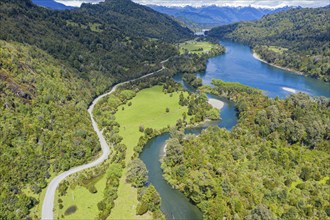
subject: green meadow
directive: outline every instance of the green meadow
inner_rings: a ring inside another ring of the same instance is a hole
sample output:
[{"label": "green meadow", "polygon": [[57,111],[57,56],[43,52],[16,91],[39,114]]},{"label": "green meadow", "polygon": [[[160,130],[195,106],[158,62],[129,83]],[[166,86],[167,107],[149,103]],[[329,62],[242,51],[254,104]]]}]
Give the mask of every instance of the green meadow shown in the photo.
[{"label": "green meadow", "polygon": [[180,52],[182,54],[183,54],[187,52],[189,53],[196,54],[200,55],[209,53],[213,48],[215,48],[219,47],[219,45],[208,42],[186,41],[188,42],[181,43],[179,46]]},{"label": "green meadow", "polygon": [[[121,107],[115,116],[117,121],[121,125],[119,135],[124,138],[122,142],[127,146],[126,162],[130,161],[131,157],[134,153],[134,148],[137,144],[140,136],[143,135],[139,130],[139,126],[142,125],[146,128],[161,129],[170,126],[175,126],[177,120],[181,118],[183,113],[188,111],[187,107],[183,107],[179,105],[179,93],[163,94],[161,86],[157,86],[143,90],[137,94],[137,96],[131,100],[132,105],[128,107],[128,104],[124,105],[124,111]],[[135,214],[135,209],[138,202],[136,196],[136,189],[129,184],[126,183],[126,169],[121,179],[118,191],[118,198],[115,202],[115,206],[112,211],[110,217],[112,219],[134,219],[138,218]],[[151,218],[150,216],[144,216],[147,220]],[[165,108],[169,108],[170,111],[167,113]]]},{"label": "green meadow", "polygon": [[[119,135],[123,137],[122,143],[127,146],[126,163],[128,163],[134,153],[134,147],[137,145],[139,138],[144,134],[139,131],[139,127],[142,125],[146,128],[160,129],[175,126],[178,119],[182,118],[183,113],[188,111],[187,107],[183,107],[179,105],[179,92],[170,94],[163,93],[162,86],[154,86],[154,87],[142,90],[135,97],[127,103],[119,107],[117,113],[115,114],[116,120],[120,125],[120,130]],[[60,209],[56,197],[54,217],[62,219],[96,219],[98,212],[97,203],[102,200],[106,181],[106,174],[95,182],[97,193],[92,194],[86,187],[77,186],[73,189],[69,187],[66,195],[61,197],[64,208]],[[109,219],[150,219],[152,215],[148,214],[141,216],[135,216],[135,209],[138,203],[137,198],[137,190],[126,183],[126,169],[124,169],[118,190],[118,197],[115,201],[115,206],[112,210]],[[73,214],[67,215],[64,214],[67,209],[74,205],[78,208]],[[169,112],[165,111],[168,107]],[[129,106],[129,102],[132,104]]]}]

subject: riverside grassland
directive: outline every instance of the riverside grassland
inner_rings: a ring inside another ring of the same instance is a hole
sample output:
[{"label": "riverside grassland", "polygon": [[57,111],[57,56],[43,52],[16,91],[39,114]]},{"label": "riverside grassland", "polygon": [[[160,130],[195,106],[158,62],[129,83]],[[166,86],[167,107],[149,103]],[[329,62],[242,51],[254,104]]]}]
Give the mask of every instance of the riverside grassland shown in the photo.
[{"label": "riverside grassland", "polygon": [[180,44],[179,43],[179,48],[180,54],[195,54],[201,56],[205,56],[205,55],[209,57],[217,55],[224,52],[224,47],[219,44],[214,43],[205,41],[187,41]]},{"label": "riverside grassland", "polygon": [[[161,86],[156,86],[151,88],[145,89],[137,93],[135,97],[125,104],[118,107],[118,110],[114,116],[116,121],[120,126],[119,131],[119,135],[123,138],[121,143],[125,144],[127,147],[125,163],[127,165],[130,161],[134,153],[134,147],[138,144],[139,138],[144,135],[139,131],[139,127],[152,128],[158,130],[169,126],[174,127],[178,119],[182,118],[183,113],[187,113],[188,108],[179,105],[179,92],[167,94],[164,93]],[[59,203],[55,204],[55,216],[66,219],[80,219],[93,218],[97,217],[99,212],[97,204],[102,200],[106,184],[106,175],[100,175],[91,180],[97,191],[96,193],[91,193],[86,186],[78,186],[67,189],[66,195],[61,197],[63,208],[59,209]],[[115,205],[111,212],[110,219],[123,219],[150,218],[150,215],[138,216],[135,215],[135,210],[138,203],[137,198],[137,189],[126,183],[126,167],[119,182],[118,197],[115,201]],[[97,106],[94,114],[101,110],[108,102],[113,102],[113,96],[103,98],[107,101]],[[69,215],[65,215],[65,211],[71,206],[77,206],[76,211]],[[100,130],[103,127],[99,123]],[[166,111],[167,107],[169,111]]]}]

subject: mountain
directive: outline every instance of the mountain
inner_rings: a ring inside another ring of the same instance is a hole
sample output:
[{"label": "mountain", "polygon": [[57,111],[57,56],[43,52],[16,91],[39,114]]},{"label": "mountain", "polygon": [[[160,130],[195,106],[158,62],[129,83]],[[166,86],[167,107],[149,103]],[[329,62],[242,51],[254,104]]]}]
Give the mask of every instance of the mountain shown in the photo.
[{"label": "mountain", "polygon": [[51,9],[60,10],[72,9],[75,7],[67,6],[65,5],[57,2],[53,0],[32,0],[33,3],[37,5]]},{"label": "mountain", "polygon": [[167,16],[154,11],[149,8],[139,5],[127,0],[113,1],[109,0],[97,5],[84,4],[79,8],[71,10],[55,11],[33,5],[30,1],[26,0],[15,1],[0,1],[0,14],[1,18],[0,39],[20,42],[36,46],[48,52],[56,58],[64,61],[79,70],[85,78],[93,75],[102,74],[114,76],[118,80],[128,79],[148,70],[138,64],[143,63],[150,66],[175,53],[175,48],[158,40],[173,42],[192,37],[192,31],[184,28]]},{"label": "mountain", "polygon": [[162,13],[167,14],[174,17],[185,24],[189,27],[193,29],[205,29],[214,27],[233,23],[241,21],[250,21],[259,19],[263,16],[269,14],[275,13],[281,11],[288,10],[290,7],[286,7],[277,9],[269,9],[249,7],[221,7],[215,6],[193,7],[189,6],[183,7],[166,7],[164,6],[148,5],[153,9]]},{"label": "mountain", "polygon": [[174,42],[184,38],[191,37],[192,33],[188,28],[184,28],[170,17],[164,14],[155,11],[145,6],[137,4],[129,0],[107,0],[98,4],[83,4],[79,10],[74,10],[73,15],[78,14],[80,18],[84,17],[85,22],[91,20],[95,20],[95,15],[97,15],[98,21],[96,22],[102,23],[107,27],[104,28],[110,28],[114,27],[129,35],[160,39],[169,42]]},{"label": "mountain", "polygon": [[[38,205],[41,190],[45,188],[50,177],[94,158],[100,149],[97,138],[92,129],[90,119],[86,110],[93,97],[103,92],[116,82],[140,76],[160,68],[160,62],[179,53],[176,48],[168,42],[179,41],[191,38],[192,32],[184,28],[167,16],[127,0],[107,1],[98,5],[83,4],[81,8],[59,11],[37,6],[28,0],[1,0],[0,5],[0,151],[0,219],[27,219],[30,214],[30,210]],[[29,216],[36,220],[41,216]]]},{"label": "mountain", "polygon": [[270,63],[297,71],[309,76],[317,78],[321,78],[326,81],[330,81],[330,66],[329,62],[330,56],[330,27],[328,24],[330,10],[329,6],[324,8],[294,9],[287,11],[265,16],[257,22],[243,22],[215,28],[209,31],[208,35],[212,37],[223,38],[229,39],[247,44],[254,48],[255,52],[263,59]]}]

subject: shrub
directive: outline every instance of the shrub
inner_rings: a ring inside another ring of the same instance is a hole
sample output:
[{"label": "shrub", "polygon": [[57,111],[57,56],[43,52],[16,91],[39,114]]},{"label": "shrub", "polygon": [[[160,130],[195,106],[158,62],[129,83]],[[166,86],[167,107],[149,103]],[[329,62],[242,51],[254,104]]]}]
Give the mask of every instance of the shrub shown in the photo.
[{"label": "shrub", "polygon": [[75,213],[77,209],[77,206],[75,205],[70,206],[67,210],[66,210],[64,214],[67,215],[69,215]]},{"label": "shrub", "polygon": [[147,136],[149,136],[153,133],[153,129],[151,128],[146,128],[144,131]]},{"label": "shrub", "polygon": [[97,189],[96,188],[94,185],[90,185],[88,188],[89,192],[94,194],[97,193]]},{"label": "shrub", "polygon": [[135,187],[142,187],[146,183],[148,178],[147,175],[148,174],[147,169],[144,163],[139,159],[133,159],[128,166],[128,170],[126,182],[130,183]]},{"label": "shrub", "polygon": [[143,202],[140,202],[137,206],[136,210],[136,214],[138,215],[142,215],[146,213],[148,210],[148,204]]}]

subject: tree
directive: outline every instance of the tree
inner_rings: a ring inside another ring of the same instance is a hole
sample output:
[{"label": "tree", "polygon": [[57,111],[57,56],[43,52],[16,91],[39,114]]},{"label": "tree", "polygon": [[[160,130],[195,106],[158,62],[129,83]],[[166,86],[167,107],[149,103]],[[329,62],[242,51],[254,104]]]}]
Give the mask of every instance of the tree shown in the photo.
[{"label": "tree", "polygon": [[259,204],[256,208],[252,210],[251,214],[246,217],[247,220],[275,220],[271,211],[264,205],[263,204]]},{"label": "tree", "polygon": [[147,169],[145,165],[141,160],[137,158],[131,161],[128,166],[127,176],[126,180],[127,182],[132,184],[135,187],[143,187],[146,182],[147,182],[148,178],[148,173]]},{"label": "tree", "polygon": [[141,193],[143,195],[140,195],[140,201],[136,209],[137,214],[140,215],[141,215],[147,212],[148,211],[154,212],[158,210],[159,210],[160,206],[161,199],[160,196],[155,188],[151,183],[147,188],[142,190]]},{"label": "tree", "polygon": [[299,177],[303,180],[306,181],[311,178],[312,172],[310,168],[308,167],[303,167],[302,169]]},{"label": "tree", "polygon": [[153,133],[153,129],[151,128],[146,128],[144,131],[147,136],[149,136]]},{"label": "tree", "polygon": [[142,132],[144,132],[144,125],[140,125],[139,127],[139,131]]}]

